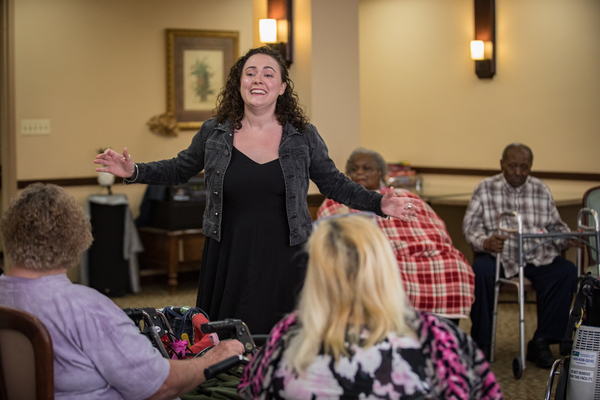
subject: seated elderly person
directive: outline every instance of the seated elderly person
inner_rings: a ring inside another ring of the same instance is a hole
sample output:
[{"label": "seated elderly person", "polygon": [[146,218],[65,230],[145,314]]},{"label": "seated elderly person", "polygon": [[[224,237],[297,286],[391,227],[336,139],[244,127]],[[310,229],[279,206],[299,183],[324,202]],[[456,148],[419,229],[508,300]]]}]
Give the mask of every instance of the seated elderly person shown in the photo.
[{"label": "seated elderly person", "polygon": [[[468,318],[473,299],[474,285],[474,275],[470,266],[462,253],[454,247],[444,223],[430,206],[408,190],[396,189],[398,196],[414,198],[421,208],[412,221],[408,222],[397,219],[388,219],[377,217],[378,224],[392,245],[397,260],[405,290],[412,306],[417,310],[428,311],[458,322],[459,318]],[[352,180],[371,190],[385,189],[383,180],[387,173],[387,165],[381,155],[374,151],[360,148],[353,152],[347,162],[346,173]],[[322,218],[330,215],[357,211],[348,208],[328,198],[318,210],[317,218]]]},{"label": "seated elderly person", "polygon": [[66,274],[68,268],[74,266],[92,241],[91,226],[83,210],[71,196],[58,186],[38,184],[30,186],[11,202],[2,219],[2,230],[5,252],[11,265],[0,278],[0,305],[21,309],[35,315],[44,323],[52,338],[54,353],[54,385],[56,398],[84,399],[172,399],[188,392],[205,380],[204,373],[205,368],[228,357],[243,354],[243,347],[239,341],[221,342],[202,357],[188,360],[168,360],[160,355],[147,338],[139,333],[132,320],[108,298],[91,288],[71,283]]},{"label": "seated elderly person", "polygon": [[[498,234],[499,216],[505,211],[516,211],[521,215],[523,233],[570,232],[569,227],[562,221],[550,191],[545,183],[530,175],[534,155],[530,148],[524,144],[512,143],[505,148],[500,161],[501,173],[487,178],[478,184],[467,208],[463,222],[463,232],[474,253],[473,269],[476,277],[476,299],[471,312],[472,325],[471,336],[485,353],[490,352],[496,265],[496,256],[500,254],[502,278],[516,276],[519,270],[519,245],[516,235]],[[537,298],[541,305],[538,311],[538,326],[527,348],[527,360],[533,362],[540,368],[551,368],[555,360],[549,346],[560,341],[564,336],[569,317],[571,302],[576,291],[577,269],[573,263],[561,256],[561,251],[567,249],[570,245],[579,246],[578,241],[562,239],[543,244],[540,238],[524,240],[525,263],[524,276],[530,280],[536,292]]]},{"label": "seated elderly person", "polygon": [[414,399],[502,399],[502,392],[482,353],[465,333],[455,325],[426,312],[414,312],[406,300],[396,260],[388,239],[381,231],[370,213],[337,215],[315,222],[314,232],[307,243],[308,261],[307,273],[297,311],[283,318],[272,330],[265,345],[246,368],[237,391],[245,399],[375,398]]}]

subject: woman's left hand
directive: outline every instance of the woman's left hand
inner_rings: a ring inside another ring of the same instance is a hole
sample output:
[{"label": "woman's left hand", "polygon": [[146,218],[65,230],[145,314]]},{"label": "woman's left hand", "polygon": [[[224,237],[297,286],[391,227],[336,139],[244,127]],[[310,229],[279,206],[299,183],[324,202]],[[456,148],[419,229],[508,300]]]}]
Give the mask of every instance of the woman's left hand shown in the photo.
[{"label": "woman's left hand", "polygon": [[421,212],[421,201],[413,198],[405,197],[394,197],[394,187],[389,187],[382,191],[384,196],[381,202],[381,208],[383,213],[390,216],[398,218],[404,221],[409,222],[416,219],[416,213]]}]

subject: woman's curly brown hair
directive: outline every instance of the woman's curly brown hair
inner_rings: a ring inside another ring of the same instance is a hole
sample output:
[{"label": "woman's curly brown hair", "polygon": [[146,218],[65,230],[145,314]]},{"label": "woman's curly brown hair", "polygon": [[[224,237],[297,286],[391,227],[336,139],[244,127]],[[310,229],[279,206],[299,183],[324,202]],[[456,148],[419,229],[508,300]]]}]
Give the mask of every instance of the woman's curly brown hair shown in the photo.
[{"label": "woman's curly brown hair", "polygon": [[279,65],[282,81],[286,86],[284,93],[278,97],[275,110],[275,114],[279,123],[283,126],[288,122],[301,132],[304,132],[309,120],[302,109],[299,105],[299,99],[297,94],[294,90],[293,82],[290,80],[286,64],[280,52],[269,47],[265,46],[249,50],[244,56],[240,57],[231,69],[225,86],[221,91],[217,98],[217,105],[214,114],[218,121],[222,123],[226,121],[230,122],[235,130],[242,129],[241,121],[244,115],[244,102],[241,96],[240,89],[243,68],[246,62],[252,55],[259,54],[264,54],[269,56],[276,60]]},{"label": "woman's curly brown hair", "polygon": [[52,184],[35,183],[27,187],[17,198],[13,199],[4,214],[1,221],[4,244],[4,249],[8,258],[13,265],[32,270],[45,271],[72,267],[78,262],[81,255],[92,243],[91,225],[82,208],[73,197],[68,194],[62,188]]}]

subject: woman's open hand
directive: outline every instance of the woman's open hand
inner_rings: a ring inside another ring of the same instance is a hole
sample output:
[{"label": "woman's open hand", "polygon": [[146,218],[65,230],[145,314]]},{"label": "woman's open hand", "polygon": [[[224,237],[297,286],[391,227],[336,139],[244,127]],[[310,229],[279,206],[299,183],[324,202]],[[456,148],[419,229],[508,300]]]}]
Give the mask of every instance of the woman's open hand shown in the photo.
[{"label": "woman's open hand", "polygon": [[103,167],[96,168],[96,172],[108,172],[123,178],[131,178],[135,171],[135,166],[126,148],[124,148],[123,155],[120,154],[111,149],[106,149],[104,152],[97,155],[93,163],[103,165]]},{"label": "woman's open hand", "polygon": [[409,222],[416,219],[416,213],[421,212],[421,201],[410,197],[394,197],[394,187],[392,187],[382,189],[384,196],[381,202],[381,208],[384,214],[398,218],[404,221]]}]

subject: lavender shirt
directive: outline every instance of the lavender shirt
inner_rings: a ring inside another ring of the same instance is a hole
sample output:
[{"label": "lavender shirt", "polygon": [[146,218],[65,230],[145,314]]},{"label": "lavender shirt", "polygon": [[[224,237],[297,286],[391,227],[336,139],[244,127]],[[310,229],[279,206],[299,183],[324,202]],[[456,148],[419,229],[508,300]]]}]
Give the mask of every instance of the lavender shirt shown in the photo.
[{"label": "lavender shirt", "polygon": [[153,347],[148,339],[139,333],[132,321],[110,299],[91,288],[71,283],[64,273],[36,279],[31,279],[0,275],[0,304],[26,311],[38,317],[44,324],[52,337],[54,352],[54,372],[55,394],[57,399],[145,399],[155,393],[167,378],[170,370],[169,362]]}]

